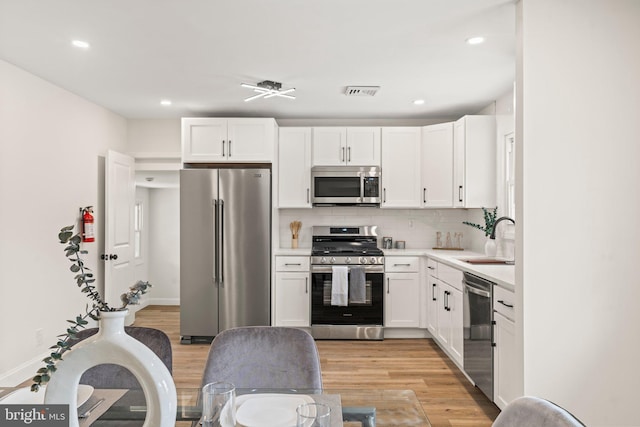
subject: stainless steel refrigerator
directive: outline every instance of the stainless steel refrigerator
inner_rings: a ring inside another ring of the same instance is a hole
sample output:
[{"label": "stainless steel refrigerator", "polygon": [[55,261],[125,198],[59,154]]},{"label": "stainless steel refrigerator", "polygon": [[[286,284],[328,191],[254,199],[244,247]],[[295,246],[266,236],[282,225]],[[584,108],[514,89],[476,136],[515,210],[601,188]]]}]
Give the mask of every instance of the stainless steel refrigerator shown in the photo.
[{"label": "stainless steel refrigerator", "polygon": [[181,342],[186,344],[198,340],[209,340],[220,332],[233,327],[270,325],[271,251],[271,172],[269,168],[229,168],[207,169],[181,169],[180,174],[180,324]]}]

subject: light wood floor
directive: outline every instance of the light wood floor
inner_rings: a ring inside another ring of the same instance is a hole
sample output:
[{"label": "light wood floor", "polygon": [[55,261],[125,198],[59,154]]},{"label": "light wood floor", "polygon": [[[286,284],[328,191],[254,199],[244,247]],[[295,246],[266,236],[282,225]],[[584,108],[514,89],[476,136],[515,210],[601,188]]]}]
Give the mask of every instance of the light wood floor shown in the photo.
[{"label": "light wood floor", "polygon": [[[433,427],[489,427],[500,410],[471,384],[431,339],[387,339],[383,341],[317,341],[323,373],[323,383],[326,388],[364,388],[411,389],[415,391]],[[173,375],[177,387],[199,387],[209,344],[181,345],[179,331],[179,306],[149,306],[136,313],[135,325],[158,328],[166,332],[171,338],[173,351]]]}]

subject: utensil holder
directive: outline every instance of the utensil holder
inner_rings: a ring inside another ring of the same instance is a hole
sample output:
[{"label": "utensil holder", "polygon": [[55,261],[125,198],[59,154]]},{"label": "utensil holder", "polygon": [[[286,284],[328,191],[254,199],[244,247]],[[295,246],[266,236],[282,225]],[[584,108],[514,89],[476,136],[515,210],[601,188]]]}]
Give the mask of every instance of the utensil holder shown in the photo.
[{"label": "utensil holder", "polygon": [[291,243],[291,247],[294,249],[298,248],[298,239],[297,237],[293,237]]}]

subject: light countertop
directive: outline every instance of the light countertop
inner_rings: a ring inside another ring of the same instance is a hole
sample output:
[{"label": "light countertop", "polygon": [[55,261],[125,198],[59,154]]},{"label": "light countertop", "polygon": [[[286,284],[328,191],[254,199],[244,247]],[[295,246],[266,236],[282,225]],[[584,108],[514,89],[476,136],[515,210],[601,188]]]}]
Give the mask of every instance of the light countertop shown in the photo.
[{"label": "light countertop", "polygon": [[478,276],[495,283],[504,288],[511,291],[515,291],[515,268],[513,265],[477,264],[470,264],[461,260],[465,258],[484,257],[485,254],[469,251],[422,249],[384,249],[385,256],[425,256],[453,267],[470,273]]},{"label": "light countertop", "polygon": [[[460,259],[461,258],[483,257],[484,254],[470,251],[440,250],[413,248],[411,249],[385,249],[384,254],[389,257],[398,256],[413,256],[428,257],[463,271],[469,272],[492,282],[508,290],[515,291],[515,267],[512,265],[489,265],[470,264]],[[311,248],[279,248],[274,250],[274,256],[310,256],[311,252]]]}]

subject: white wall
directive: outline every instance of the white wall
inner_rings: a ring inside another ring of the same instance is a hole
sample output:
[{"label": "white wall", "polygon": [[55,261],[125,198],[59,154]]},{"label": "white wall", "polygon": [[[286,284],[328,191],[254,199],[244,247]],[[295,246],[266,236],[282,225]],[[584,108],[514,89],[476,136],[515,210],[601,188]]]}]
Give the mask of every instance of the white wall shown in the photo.
[{"label": "white wall", "polygon": [[127,137],[128,141],[128,152],[134,155],[139,153],[150,154],[164,154],[180,156],[181,146],[181,123],[180,119],[133,119],[128,121]]},{"label": "white wall", "polygon": [[550,399],[570,410],[589,426],[637,426],[640,347],[640,288],[637,277],[640,248],[640,194],[638,190],[640,149],[640,56],[638,48],[640,37],[640,2],[632,0],[589,1],[579,0],[521,0],[521,10],[518,82],[518,135],[521,145],[518,156],[522,165],[518,173],[520,203],[517,210],[519,225],[518,258],[524,260],[517,268],[517,297],[523,302],[524,392]]},{"label": "white wall", "polygon": [[[56,342],[56,336],[66,330],[66,319],[83,312],[87,299],[78,289],[68,268],[69,264],[57,239],[58,230],[77,221],[79,207],[90,205],[96,206],[95,219],[99,230],[103,228],[104,158],[108,149],[126,151],[126,122],[124,118],[51,84],[0,59],[0,192],[0,223],[3,227],[0,242],[0,336],[4,348],[0,355],[0,384],[13,385],[36,373],[30,363],[39,363],[49,346]],[[98,233],[97,242],[84,244],[89,253],[84,260],[93,269],[102,287],[102,269],[98,257],[103,246],[103,233]],[[42,330],[42,343],[36,343],[36,330]]]}]

